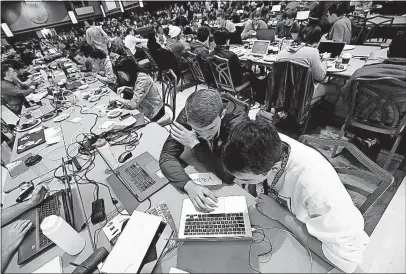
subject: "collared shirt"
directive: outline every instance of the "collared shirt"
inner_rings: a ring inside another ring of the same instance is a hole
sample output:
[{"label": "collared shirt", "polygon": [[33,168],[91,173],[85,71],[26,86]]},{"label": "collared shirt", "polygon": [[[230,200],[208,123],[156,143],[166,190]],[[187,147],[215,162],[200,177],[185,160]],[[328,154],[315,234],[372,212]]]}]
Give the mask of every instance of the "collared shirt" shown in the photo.
[{"label": "collared shirt", "polygon": [[234,22],[233,24],[230,20],[226,20],[224,25],[220,26],[223,27],[224,27],[230,32],[235,32],[236,30],[236,26],[235,28]]},{"label": "collared shirt", "polygon": [[140,43],[145,43],[149,40],[145,39],[138,38],[132,35],[127,35],[125,38],[124,43],[126,47],[130,50],[132,54],[135,54],[136,50],[136,45]]},{"label": "collared shirt", "polygon": [[[283,134],[279,134],[282,141],[288,144],[291,150],[285,169],[274,186],[277,195],[276,200],[299,220],[305,224],[309,233],[322,242],[322,250],[327,259],[346,272],[353,272],[363,259],[363,254],[369,241],[369,237],[364,230],[364,220],[362,215],[356,207],[332,165],[317,151]],[[277,171],[268,174],[268,185],[274,181]],[[261,183],[256,186],[257,193],[264,193],[264,188]]]}]

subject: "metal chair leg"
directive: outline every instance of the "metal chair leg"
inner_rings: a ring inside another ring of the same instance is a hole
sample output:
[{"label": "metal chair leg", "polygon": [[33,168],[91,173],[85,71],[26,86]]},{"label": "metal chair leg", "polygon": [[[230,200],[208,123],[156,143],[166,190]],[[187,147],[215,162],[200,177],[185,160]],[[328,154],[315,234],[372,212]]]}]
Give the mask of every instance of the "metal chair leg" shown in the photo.
[{"label": "metal chair leg", "polygon": [[197,89],[199,82],[196,83],[195,91],[196,93]]},{"label": "metal chair leg", "polygon": [[385,162],[384,167],[385,171],[387,169],[395,153],[398,146],[399,145],[402,138],[402,133],[400,133],[397,137],[395,142]]}]

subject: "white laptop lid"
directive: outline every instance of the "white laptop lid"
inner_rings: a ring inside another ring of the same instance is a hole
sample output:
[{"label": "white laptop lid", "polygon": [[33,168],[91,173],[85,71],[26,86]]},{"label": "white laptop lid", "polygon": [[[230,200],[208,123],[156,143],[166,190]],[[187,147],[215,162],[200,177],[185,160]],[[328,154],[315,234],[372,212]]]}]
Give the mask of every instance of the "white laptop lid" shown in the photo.
[{"label": "white laptop lid", "polygon": [[101,272],[106,273],[137,273],[140,268],[148,250],[161,222],[161,217],[148,214],[138,211],[134,211],[129,220],[126,226],[112,250],[106,259],[102,267]]},{"label": "white laptop lid", "polygon": [[253,46],[251,54],[257,54],[266,55],[268,52],[268,47],[270,43],[270,41],[260,40],[255,40]]},{"label": "white laptop lid", "polygon": [[296,19],[299,20],[305,20],[309,18],[310,11],[298,11],[297,14]]},{"label": "white laptop lid", "polygon": [[271,12],[272,11],[277,12],[281,10],[281,5],[273,5],[272,8]]}]

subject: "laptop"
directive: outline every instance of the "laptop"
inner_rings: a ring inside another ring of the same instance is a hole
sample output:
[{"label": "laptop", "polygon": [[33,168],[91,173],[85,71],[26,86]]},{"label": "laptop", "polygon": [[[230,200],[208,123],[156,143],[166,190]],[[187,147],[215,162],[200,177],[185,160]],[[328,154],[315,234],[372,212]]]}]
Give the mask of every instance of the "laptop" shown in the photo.
[{"label": "laptop", "polygon": [[296,16],[296,20],[300,21],[303,20],[307,20],[309,17],[310,11],[298,11]]},{"label": "laptop", "polygon": [[136,199],[140,202],[144,201],[170,182],[168,180],[161,172],[158,161],[153,156],[147,152],[145,152],[114,170],[109,165],[108,161],[105,161],[109,167],[121,182]]},{"label": "laptop", "polygon": [[259,40],[261,40],[273,42],[275,41],[275,30],[273,29],[259,29],[261,30],[256,30],[256,38]]},{"label": "laptop", "polygon": [[184,199],[183,204],[178,239],[182,241],[194,240],[213,241],[228,240],[232,239],[241,240],[252,240],[252,235],[251,226],[248,213],[248,208],[245,196],[230,196],[226,197],[218,197],[218,206],[212,213],[203,213],[196,210],[190,199]]},{"label": "laptop", "polygon": [[250,55],[254,56],[263,57],[268,54],[268,48],[270,44],[270,41],[260,40],[255,40],[253,46],[252,50],[250,54]]},{"label": "laptop", "polygon": [[344,42],[323,41],[322,41],[321,41],[318,46],[319,54],[328,53],[330,53],[330,57],[333,58],[334,58],[341,55],[342,52],[346,43]]},{"label": "laptop", "polygon": [[106,259],[101,269],[101,273],[152,273],[171,237],[173,232],[170,226],[163,222],[161,217],[152,215],[138,211],[134,211],[124,228],[117,242]]},{"label": "laptop", "polygon": [[[22,220],[30,220],[33,225],[33,233],[27,233],[27,234],[20,245],[18,251],[18,256],[17,263],[20,265],[32,259],[54,245],[52,241],[43,234],[40,228],[41,222],[47,217],[51,215],[56,215],[61,217],[70,225],[74,227],[73,205],[72,194],[70,183],[65,183],[66,188],[51,195],[38,206],[22,214],[20,218]],[[64,176],[67,176],[65,163],[63,163]]]},{"label": "laptop", "polygon": [[271,11],[274,12],[280,12],[281,10],[281,5],[273,5]]}]

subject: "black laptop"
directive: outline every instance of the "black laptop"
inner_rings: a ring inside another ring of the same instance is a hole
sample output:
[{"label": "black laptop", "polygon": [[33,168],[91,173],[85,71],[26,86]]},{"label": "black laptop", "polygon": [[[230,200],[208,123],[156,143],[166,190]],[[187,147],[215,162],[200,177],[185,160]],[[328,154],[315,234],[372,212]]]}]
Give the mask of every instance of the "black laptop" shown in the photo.
[{"label": "black laptop", "polygon": [[321,41],[318,46],[319,54],[328,53],[330,53],[330,57],[333,58],[340,56],[340,55],[342,52],[346,43],[344,42],[323,41],[322,41]]}]

